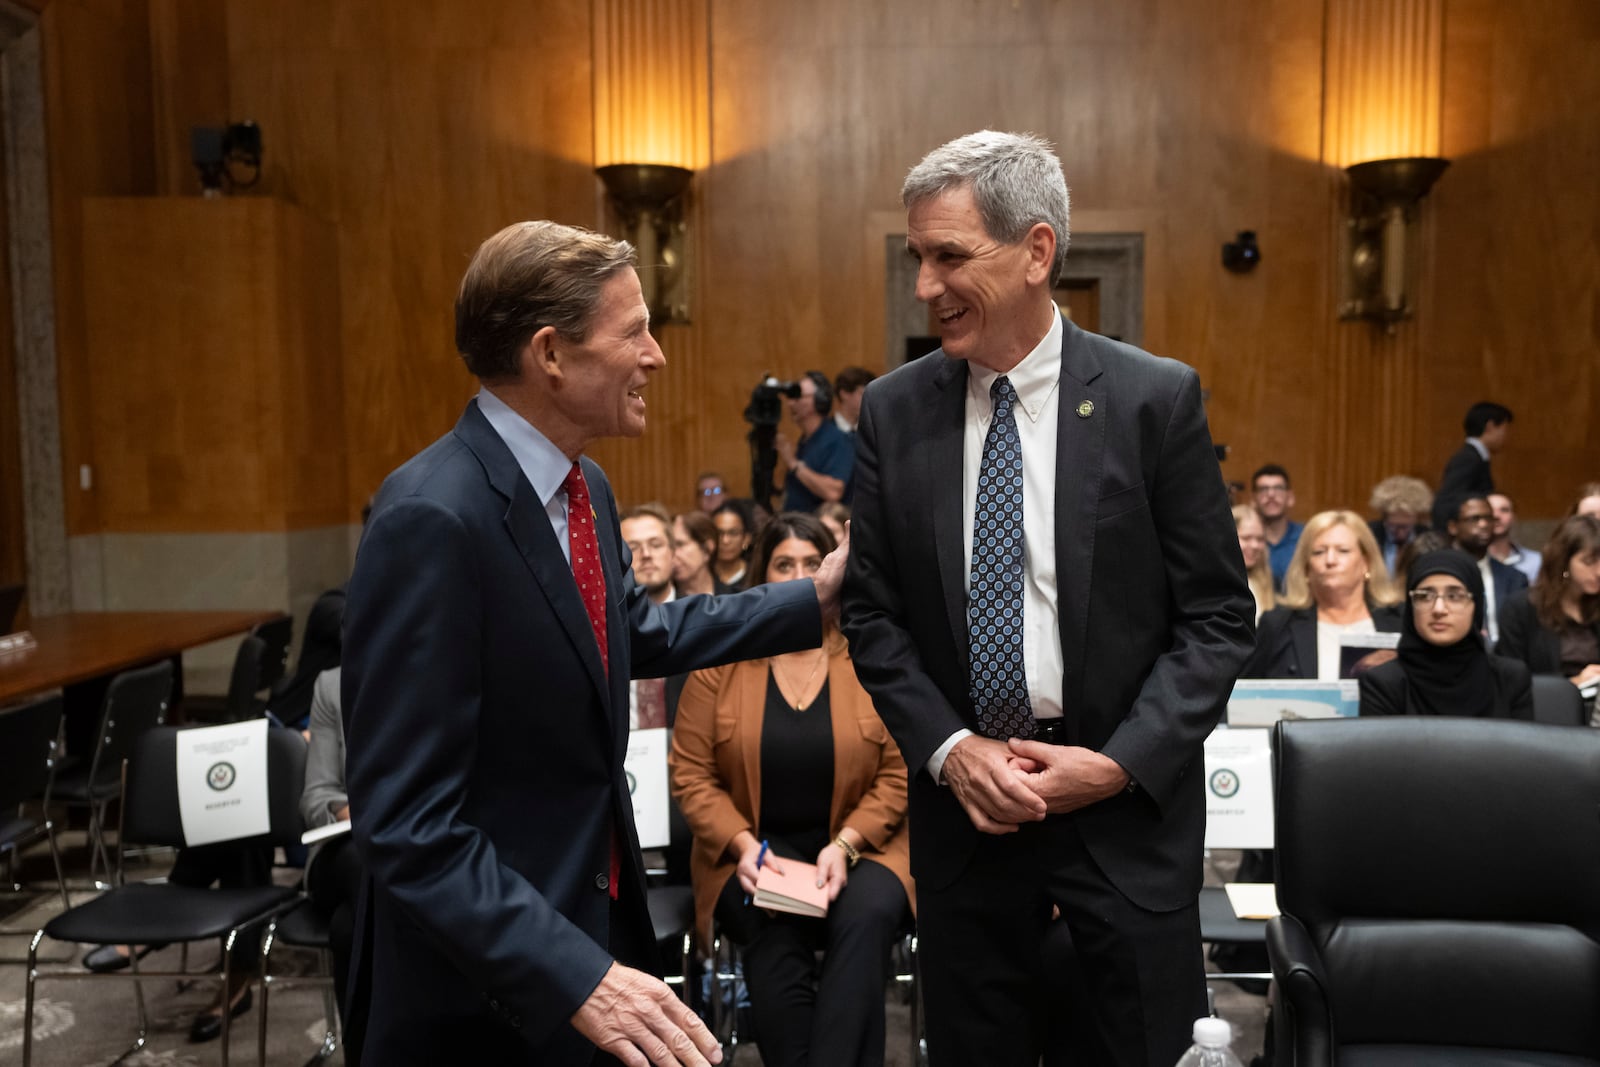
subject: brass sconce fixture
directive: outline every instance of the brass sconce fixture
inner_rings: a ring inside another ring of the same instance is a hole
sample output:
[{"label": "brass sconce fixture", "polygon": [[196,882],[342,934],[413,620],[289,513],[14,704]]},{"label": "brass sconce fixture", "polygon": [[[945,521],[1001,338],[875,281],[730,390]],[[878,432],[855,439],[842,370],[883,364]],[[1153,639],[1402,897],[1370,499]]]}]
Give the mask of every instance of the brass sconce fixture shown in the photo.
[{"label": "brass sconce fixture", "polygon": [[693,172],[687,168],[663,164],[616,163],[595,168],[621,221],[624,236],[636,249],[645,301],[651,312],[652,327],[664,323],[687,323],[690,319],[690,254],[685,209],[686,194]]},{"label": "brass sconce fixture", "polygon": [[1343,293],[1340,304],[1340,319],[1367,318],[1383,324],[1391,332],[1414,312],[1411,297],[1416,271],[1414,252],[1419,204],[1449,164],[1449,160],[1427,157],[1376,159],[1344,168],[1351,180],[1351,214],[1345,233]]}]

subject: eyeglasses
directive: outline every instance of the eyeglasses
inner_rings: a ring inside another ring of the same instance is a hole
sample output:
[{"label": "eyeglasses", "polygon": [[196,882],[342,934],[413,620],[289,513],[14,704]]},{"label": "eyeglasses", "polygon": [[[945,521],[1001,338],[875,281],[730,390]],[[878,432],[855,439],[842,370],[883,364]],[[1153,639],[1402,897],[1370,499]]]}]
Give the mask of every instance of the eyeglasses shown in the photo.
[{"label": "eyeglasses", "polygon": [[1263,485],[1255,487],[1253,491],[1255,495],[1259,496],[1274,495],[1287,495],[1289,491],[1288,486],[1278,485]]},{"label": "eyeglasses", "polygon": [[724,492],[723,487],[711,487],[698,490],[698,495],[704,497],[721,496]]},{"label": "eyeglasses", "polygon": [[1418,608],[1425,609],[1431,608],[1436,600],[1441,599],[1445,601],[1448,610],[1456,610],[1475,602],[1473,595],[1465,589],[1454,588],[1442,591],[1428,589],[1418,589],[1410,591],[1408,595],[1413,605]]}]

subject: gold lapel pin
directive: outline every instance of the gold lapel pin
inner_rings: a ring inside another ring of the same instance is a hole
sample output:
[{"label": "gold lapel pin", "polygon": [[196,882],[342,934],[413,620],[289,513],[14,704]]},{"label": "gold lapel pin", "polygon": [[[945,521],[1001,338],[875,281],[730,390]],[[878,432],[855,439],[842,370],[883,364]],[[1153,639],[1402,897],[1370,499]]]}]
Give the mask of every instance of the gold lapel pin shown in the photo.
[{"label": "gold lapel pin", "polygon": [[1092,401],[1084,400],[1077,407],[1076,412],[1079,418],[1089,418],[1093,413],[1094,409],[1094,405]]}]

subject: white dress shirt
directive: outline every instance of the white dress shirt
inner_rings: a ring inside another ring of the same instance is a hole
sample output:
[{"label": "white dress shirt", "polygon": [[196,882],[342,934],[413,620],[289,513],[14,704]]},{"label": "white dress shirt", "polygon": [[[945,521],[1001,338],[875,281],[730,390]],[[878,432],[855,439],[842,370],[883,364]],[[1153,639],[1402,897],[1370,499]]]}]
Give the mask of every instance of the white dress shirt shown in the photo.
[{"label": "white dress shirt", "polygon": [[[1048,333],[1007,376],[1019,398],[1013,408],[1023,462],[1024,594],[1024,666],[1033,715],[1038,719],[1062,717],[1064,664],[1060,640],[1055,543],[1056,456],[1063,329],[1059,315],[1053,315]],[[965,559],[972,560],[977,491],[985,440],[993,414],[991,388],[999,373],[969,363],[963,439],[963,511]],[[950,749],[973,731],[963,729],[951,735],[928,760],[927,768],[937,782]],[[970,589],[970,562],[963,585]]]},{"label": "white dress shirt", "polygon": [[549,518],[562,554],[571,566],[567,516],[567,495],[563,486],[573,462],[530,423],[486,388],[481,388],[477,396],[480,410],[496,433],[505,443],[530,484]]},{"label": "white dress shirt", "polygon": [[1498,641],[1498,615],[1497,598],[1490,555],[1486,553],[1477,563],[1484,587],[1488,642],[1491,649]]}]

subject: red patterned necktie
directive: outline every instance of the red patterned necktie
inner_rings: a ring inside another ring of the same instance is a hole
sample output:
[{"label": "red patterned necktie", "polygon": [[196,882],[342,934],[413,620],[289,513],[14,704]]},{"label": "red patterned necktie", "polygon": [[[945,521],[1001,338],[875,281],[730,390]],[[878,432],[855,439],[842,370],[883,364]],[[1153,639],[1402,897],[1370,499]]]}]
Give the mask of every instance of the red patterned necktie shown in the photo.
[{"label": "red patterned necktie", "polygon": [[603,667],[609,672],[606,614],[606,597],[605,584],[594,526],[594,517],[587,484],[576,461],[562,484],[568,495],[568,530],[571,565],[586,611],[597,641]]},{"label": "red patterned necktie", "polygon": [[[594,515],[587,485],[578,463],[574,462],[563,484],[568,498],[567,518],[570,560],[575,579],[597,641],[604,671],[609,676],[605,583],[594,525]],[[613,823],[610,857],[608,890],[611,899],[617,899],[620,876],[620,859],[615,827]]]}]

